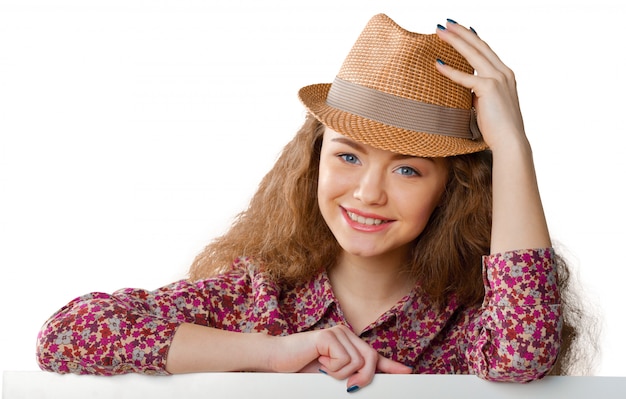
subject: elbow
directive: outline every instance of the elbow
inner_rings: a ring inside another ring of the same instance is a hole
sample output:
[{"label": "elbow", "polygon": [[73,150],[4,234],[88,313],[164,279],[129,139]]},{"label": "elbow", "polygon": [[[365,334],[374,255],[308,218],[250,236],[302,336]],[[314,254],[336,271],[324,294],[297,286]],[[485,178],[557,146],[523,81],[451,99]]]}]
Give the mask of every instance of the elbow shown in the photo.
[{"label": "elbow", "polygon": [[535,341],[535,346],[525,341],[526,345],[518,340],[511,342],[507,342],[503,350],[498,350],[489,357],[490,361],[479,375],[480,377],[490,381],[507,382],[526,383],[540,379],[547,375],[550,372],[557,360],[559,347],[558,343],[550,345],[547,345],[545,341]]},{"label": "elbow", "polygon": [[70,373],[82,374],[86,373],[81,366],[84,359],[83,347],[86,343],[81,331],[89,331],[88,327],[77,321],[85,319],[80,310],[81,306],[89,306],[89,295],[75,299],[52,315],[44,324],[37,335],[36,348],[36,361],[41,370],[65,374]]},{"label": "elbow", "polygon": [[36,361],[40,369],[44,371],[60,373],[64,374],[70,372],[70,370],[67,366],[68,362],[62,359],[61,355],[64,351],[55,341],[54,335],[47,322],[40,331],[37,337],[36,350]]},{"label": "elbow", "polygon": [[522,362],[516,363],[515,359],[513,364],[506,367],[495,367],[490,369],[485,373],[479,376],[484,379],[489,381],[500,382],[527,383],[540,379],[547,375],[551,371],[552,363],[546,364],[537,361],[529,362]]}]

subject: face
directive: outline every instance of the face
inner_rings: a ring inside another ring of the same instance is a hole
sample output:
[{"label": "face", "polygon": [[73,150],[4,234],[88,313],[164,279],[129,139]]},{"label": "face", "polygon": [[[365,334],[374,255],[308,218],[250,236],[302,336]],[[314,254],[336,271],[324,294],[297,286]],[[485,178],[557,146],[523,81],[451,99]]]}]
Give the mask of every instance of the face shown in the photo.
[{"label": "face", "polygon": [[362,144],[326,128],[321,149],[318,189],[318,201],[321,212],[327,224],[345,253],[360,257],[406,257],[412,242],[424,229],[444,190],[448,174],[446,161],[439,158],[421,158],[401,155]]}]

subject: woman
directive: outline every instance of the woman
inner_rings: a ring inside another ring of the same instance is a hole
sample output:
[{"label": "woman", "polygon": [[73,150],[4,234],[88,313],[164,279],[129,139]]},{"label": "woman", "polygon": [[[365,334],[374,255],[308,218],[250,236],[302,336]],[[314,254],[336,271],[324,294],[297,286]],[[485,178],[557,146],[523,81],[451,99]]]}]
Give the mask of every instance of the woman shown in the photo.
[{"label": "woman", "polygon": [[92,293],[74,300],[52,316],[39,333],[38,360],[43,370],[110,375],[128,372],[155,374],[245,370],[288,372],[318,371],[346,381],[349,393],[368,385],[376,373],[470,373],[495,381],[528,381],[545,376],[556,363],[561,341],[562,315],[554,255],[536,182],[530,147],[524,132],[513,74],[475,33],[449,19],[433,36],[407,32],[383,14],[372,17],[350,52],[333,84],[311,85],[300,90],[300,98],[310,112],[303,126],[286,148],[272,170],[264,178],[248,209],[241,213],[228,232],[211,243],[193,263],[188,279],[154,291],[125,289],[112,294]]}]

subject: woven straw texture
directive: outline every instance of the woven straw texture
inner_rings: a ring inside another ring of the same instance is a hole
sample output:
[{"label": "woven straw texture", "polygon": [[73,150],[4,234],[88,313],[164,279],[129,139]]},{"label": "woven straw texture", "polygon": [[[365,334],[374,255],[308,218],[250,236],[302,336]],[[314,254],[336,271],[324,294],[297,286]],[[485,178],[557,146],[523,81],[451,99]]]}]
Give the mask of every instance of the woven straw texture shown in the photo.
[{"label": "woven straw texture", "polygon": [[[448,65],[467,73],[473,73],[473,68],[456,50],[433,34],[420,34],[405,30],[384,14],[378,14],[371,19],[357,40],[336,76],[342,80],[412,101],[471,112],[472,98],[470,90],[456,84],[439,73],[434,66],[438,57]],[[408,155],[427,157],[442,157],[482,151],[488,148],[482,139],[475,140],[400,128],[391,124],[385,124],[332,107],[325,102],[332,84],[317,84],[303,87],[299,92],[299,97],[308,110],[326,126],[357,141],[377,148]]]}]

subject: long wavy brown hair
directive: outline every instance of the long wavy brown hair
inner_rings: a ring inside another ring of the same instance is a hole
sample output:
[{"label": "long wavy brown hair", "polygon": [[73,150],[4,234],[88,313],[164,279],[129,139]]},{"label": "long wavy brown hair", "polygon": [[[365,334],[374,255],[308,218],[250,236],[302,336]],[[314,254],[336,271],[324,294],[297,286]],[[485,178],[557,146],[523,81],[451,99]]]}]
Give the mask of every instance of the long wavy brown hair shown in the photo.
[{"label": "long wavy brown hair", "polygon": [[[247,209],[239,214],[228,231],[214,240],[196,257],[189,271],[189,279],[194,280],[204,279],[226,271],[237,257],[249,257],[255,260],[271,278],[285,285],[292,285],[309,280],[322,270],[332,267],[339,254],[339,245],[324,221],[317,203],[318,170],[324,126],[309,114],[303,126],[285,147],[274,166],[261,182]],[[434,211],[425,229],[415,241],[411,257],[407,262],[406,269],[436,304],[443,304],[451,294],[464,306],[477,306],[481,304],[484,294],[481,266],[481,257],[490,252],[491,214],[492,205],[491,178],[492,157],[489,150],[477,153],[447,158],[449,170],[449,180],[439,205]],[[575,299],[568,295],[562,295],[567,301],[562,305],[565,313],[560,354],[551,374],[580,373],[580,348],[573,350],[579,336],[577,329],[585,315]],[[566,262],[557,256],[560,292],[567,294],[570,274]]]}]

